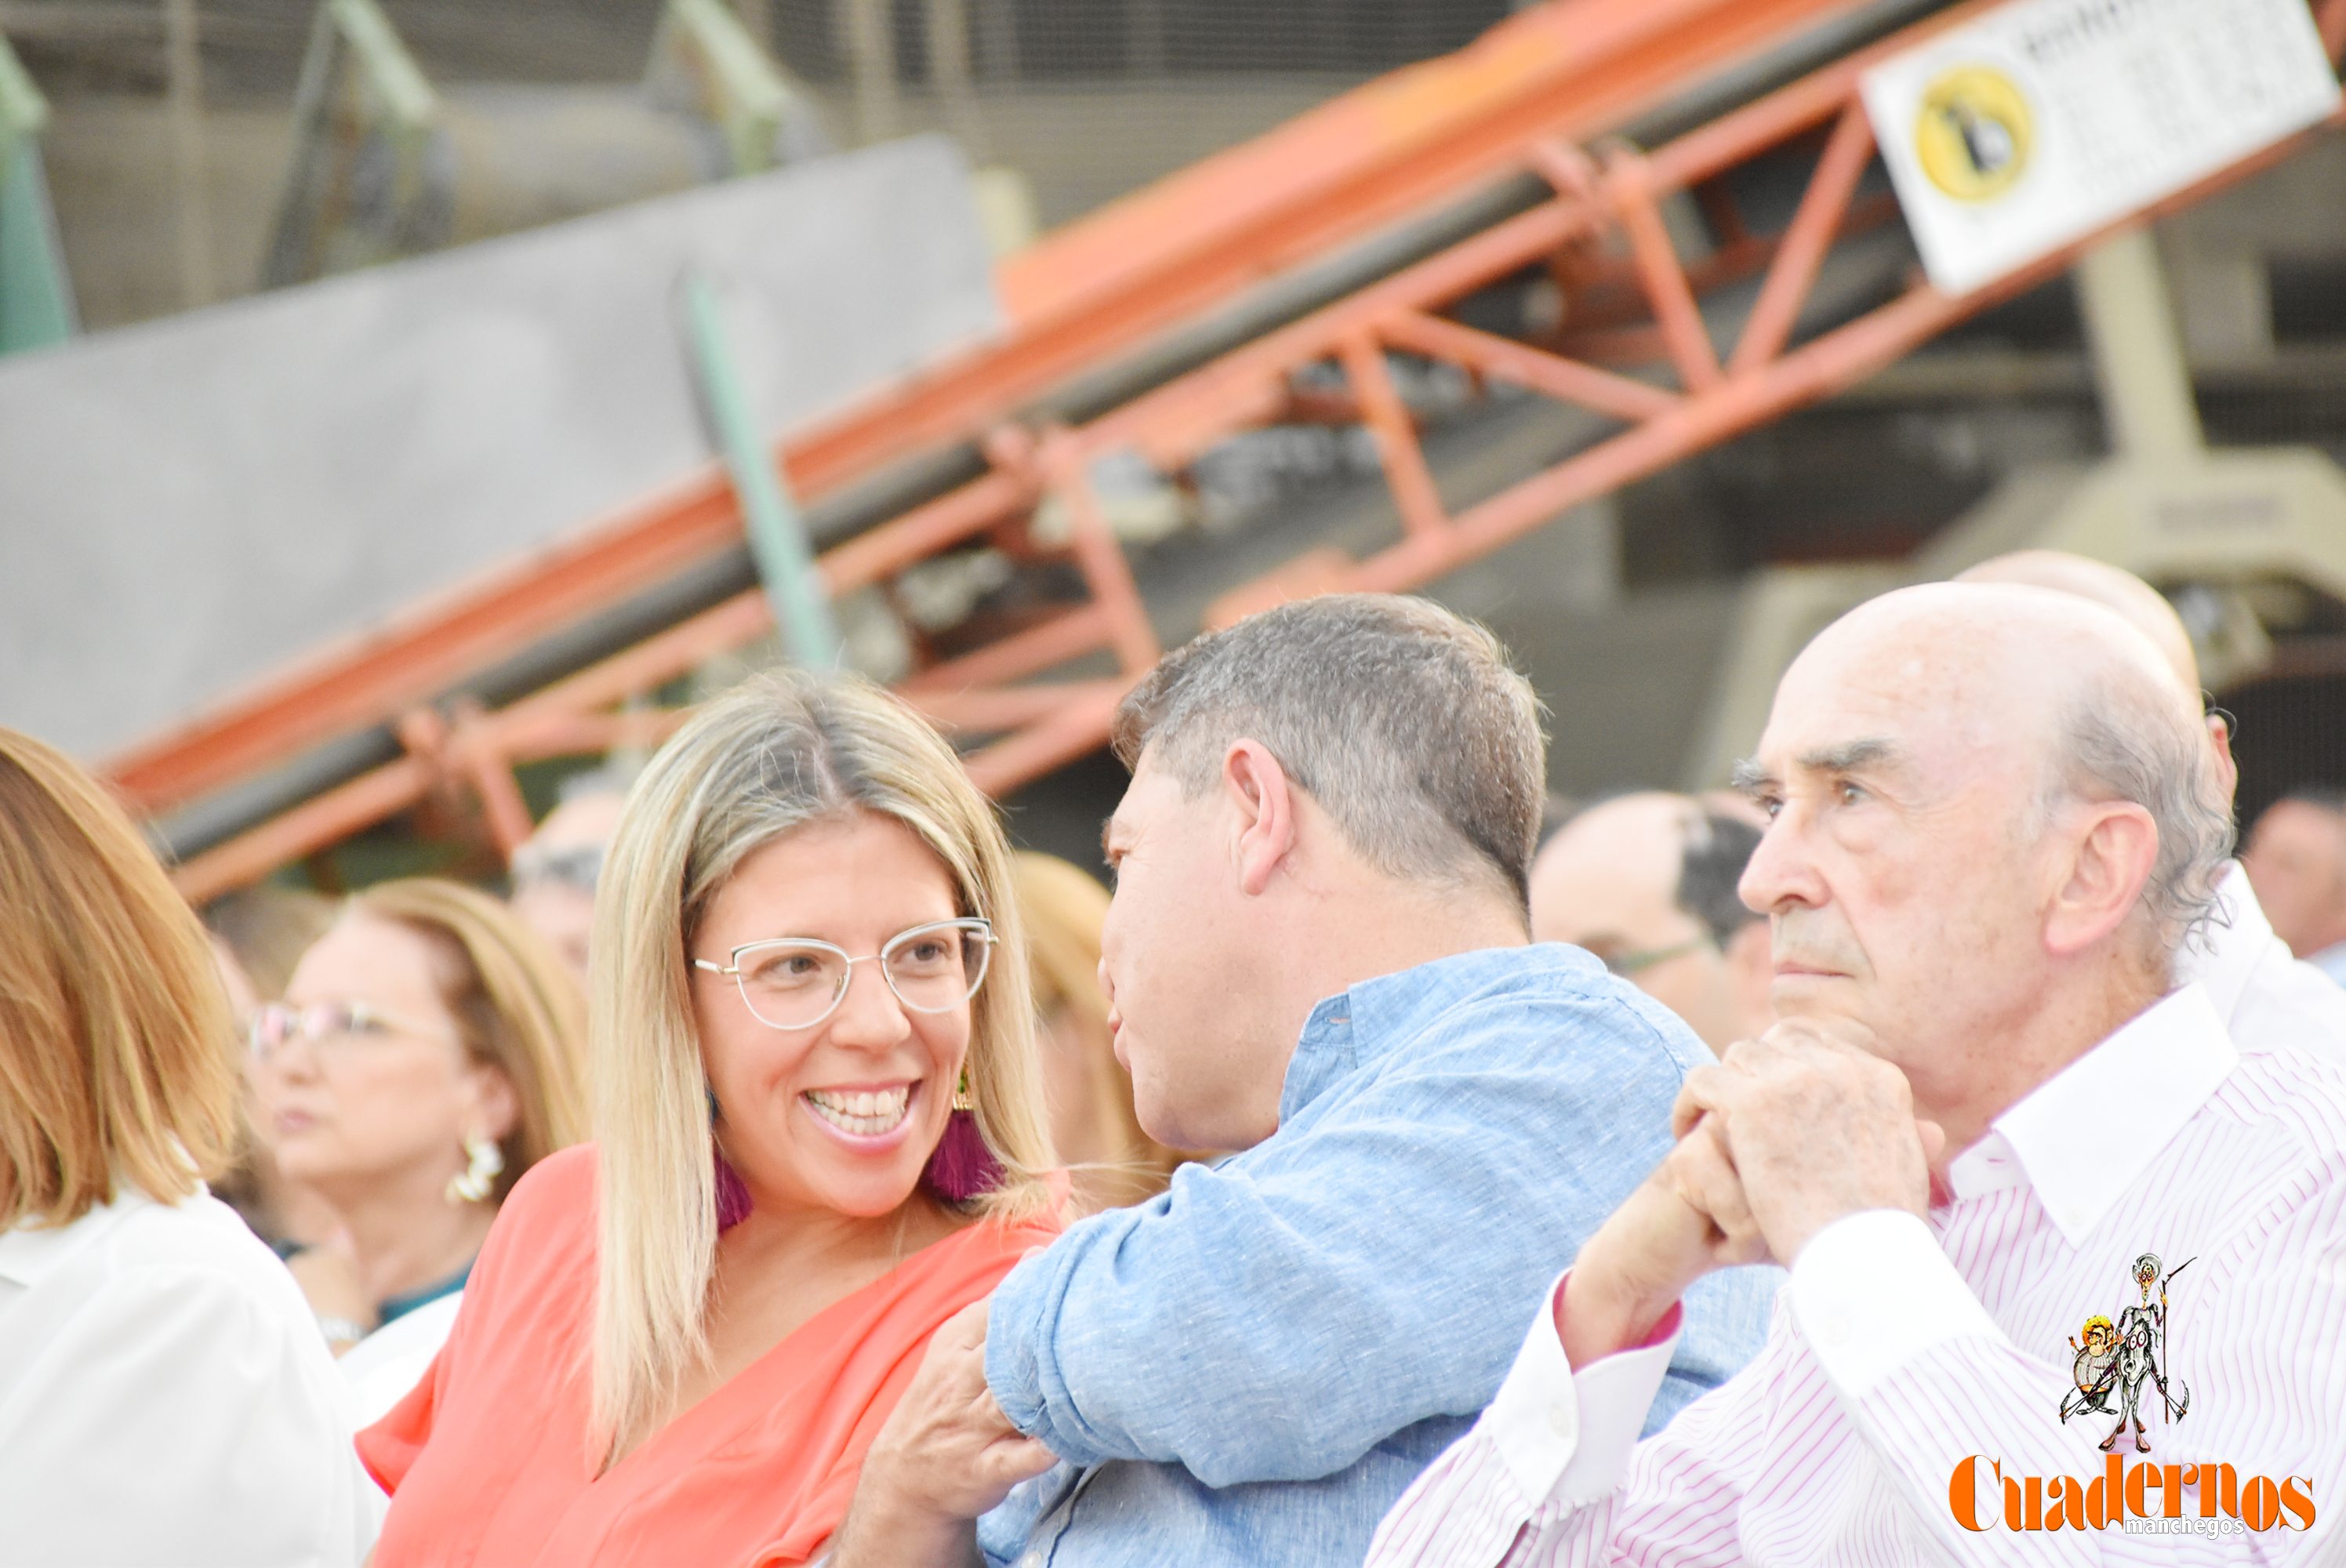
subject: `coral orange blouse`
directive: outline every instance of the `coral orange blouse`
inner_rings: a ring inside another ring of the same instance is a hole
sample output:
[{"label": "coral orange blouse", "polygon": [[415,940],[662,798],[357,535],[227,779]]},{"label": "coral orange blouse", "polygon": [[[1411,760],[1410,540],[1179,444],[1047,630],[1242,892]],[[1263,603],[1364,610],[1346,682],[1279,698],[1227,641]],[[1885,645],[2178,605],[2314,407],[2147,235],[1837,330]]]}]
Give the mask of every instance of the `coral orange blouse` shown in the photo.
[{"label": "coral orange blouse", "polygon": [[813,1557],[842,1521],[867,1448],[910,1381],[932,1333],[957,1310],[987,1294],[1026,1252],[1053,1239],[1058,1221],[978,1222],[914,1253],[889,1274],[826,1308],[755,1362],[597,1477],[588,1452],[588,1356],[597,1288],[596,1158],[590,1145],[544,1159],[511,1192],[473,1272],[459,1320],[423,1382],[381,1421],[358,1435],[360,1456],[393,1499],[372,1568],[688,1563],[712,1568],[793,1568]]}]

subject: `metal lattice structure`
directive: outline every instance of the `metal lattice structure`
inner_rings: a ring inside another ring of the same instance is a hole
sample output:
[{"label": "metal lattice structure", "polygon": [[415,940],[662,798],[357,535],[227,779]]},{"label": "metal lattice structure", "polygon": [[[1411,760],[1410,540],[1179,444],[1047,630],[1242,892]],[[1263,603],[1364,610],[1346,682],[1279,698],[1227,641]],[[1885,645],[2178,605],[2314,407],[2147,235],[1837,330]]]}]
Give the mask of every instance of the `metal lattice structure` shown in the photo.
[{"label": "metal lattice structure", "polygon": [[[1853,383],[1961,320],[2055,275],[2100,236],[2088,237],[1972,294],[1948,297],[1914,274],[1878,304],[1822,325],[1803,319],[1832,256],[1895,220],[1886,199],[1863,195],[1874,151],[1857,83],[1872,62],[1988,10],[1990,0],[1949,6],[1641,150],[1605,136],[1717,73],[1867,9],[1851,0],[1566,0],[1504,23],[1461,55],[1382,80],[1062,232],[1005,266],[1001,282],[1018,325],[1005,341],[929,371],[836,422],[787,437],[776,454],[797,494],[819,504],[911,460],[971,444],[983,459],[974,475],[831,546],[817,564],[832,596],[888,583],[919,564],[983,541],[1020,560],[1060,562],[1083,586],[1080,599],[913,672],[898,689],[963,742],[972,772],[988,790],[1008,791],[1101,745],[1117,699],[1158,657],[1158,635],[1095,487],[1096,465],[1127,453],[1176,475],[1229,437],[1284,420],[1338,421],[1371,433],[1401,525],[1399,538],[1362,559],[1311,551],[1217,601],[1210,624],[1303,592],[1412,589],[1539,528],[1566,510]],[[585,535],[557,557],[468,590],[113,764],[116,781],[150,811],[196,799],[362,725],[395,724],[407,755],[186,860],[180,885],[205,899],[451,789],[476,797],[490,837],[508,851],[530,826],[511,768],[519,761],[657,741],[681,716],[640,705],[645,696],[770,630],[765,596],[749,591],[500,709],[441,698],[475,671],[741,539],[731,491],[714,476]],[[1397,359],[1447,363],[1476,383],[1504,382],[1603,416],[1611,433],[1467,507],[1445,504],[1393,373]],[[1074,408],[1065,388],[1242,301],[1259,286],[1525,173],[1544,193],[1144,390]],[[1507,334],[1461,319],[1459,306],[1503,280],[1545,272],[1576,303],[1557,332]],[[1735,208],[1735,175],[1762,163],[1801,167],[1805,189],[1789,220],[1760,231]],[[2248,158],[2165,205],[2177,208],[2288,155],[2292,142]],[[1666,210],[1690,199],[1707,213],[1708,242],[1690,251]],[[2346,46],[2346,0],[2320,0],[2314,10],[2334,59]],[[1068,524],[1059,542],[1035,525],[1046,507]]]}]

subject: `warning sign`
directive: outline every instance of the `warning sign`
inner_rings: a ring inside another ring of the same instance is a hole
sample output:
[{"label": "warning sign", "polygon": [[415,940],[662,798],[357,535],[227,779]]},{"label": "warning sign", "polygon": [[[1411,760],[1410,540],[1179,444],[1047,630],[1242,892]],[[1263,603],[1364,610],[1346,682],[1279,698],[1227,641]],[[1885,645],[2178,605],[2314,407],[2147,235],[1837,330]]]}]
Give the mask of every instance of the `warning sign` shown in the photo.
[{"label": "warning sign", "polygon": [[1952,294],[1970,291],[2337,112],[2341,95],[2304,0],[2017,0],[1870,71],[1862,87],[1875,136],[1933,284]]},{"label": "warning sign", "polygon": [[1983,202],[1997,199],[2016,183],[2028,166],[2035,136],[2034,117],[2018,86],[2009,75],[1990,66],[1962,66],[1943,74],[1926,88],[1914,127],[1915,154],[1924,174],[1941,193],[1964,202]]}]

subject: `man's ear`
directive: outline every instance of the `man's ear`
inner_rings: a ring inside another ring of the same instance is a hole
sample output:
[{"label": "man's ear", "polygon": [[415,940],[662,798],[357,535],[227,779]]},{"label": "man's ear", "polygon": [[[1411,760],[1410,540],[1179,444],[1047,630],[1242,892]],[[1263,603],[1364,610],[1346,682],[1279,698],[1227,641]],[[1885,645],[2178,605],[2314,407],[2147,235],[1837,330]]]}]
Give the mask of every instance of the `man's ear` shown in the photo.
[{"label": "man's ear", "polygon": [[2209,735],[2217,769],[2225,799],[2229,801],[2236,796],[2239,776],[2239,765],[2233,754],[2229,716],[2220,710],[2209,710],[2205,717],[2205,723]]},{"label": "man's ear", "polygon": [[1233,859],[1242,891],[1252,897],[1262,893],[1296,844],[1296,793],[1283,768],[1262,744],[1247,738],[1233,741],[1227,749],[1221,770],[1221,784],[1236,815],[1238,831],[1233,842]]},{"label": "man's ear", "polygon": [[2114,933],[2133,912],[2154,870],[2157,852],[2157,829],[2148,811],[2137,803],[2112,800],[2084,807],[2083,836],[2070,840],[2074,847],[2066,878],[2055,895],[2045,929],[2047,950],[2063,957],[2081,951]]}]

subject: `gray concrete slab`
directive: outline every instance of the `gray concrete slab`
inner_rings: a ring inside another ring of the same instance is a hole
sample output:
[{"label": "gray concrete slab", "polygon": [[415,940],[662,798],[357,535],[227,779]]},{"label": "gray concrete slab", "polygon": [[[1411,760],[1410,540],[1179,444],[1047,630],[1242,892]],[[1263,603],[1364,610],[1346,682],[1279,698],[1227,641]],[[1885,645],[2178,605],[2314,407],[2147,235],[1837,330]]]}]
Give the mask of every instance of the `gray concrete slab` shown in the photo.
[{"label": "gray concrete slab", "polygon": [[1000,325],[988,258],[960,155],[944,138],[923,137],[0,361],[0,719],[95,759],[157,732],[284,665],[610,514],[701,467],[709,456],[677,327],[676,279],[691,265],[720,280],[754,408],[778,432]]}]

